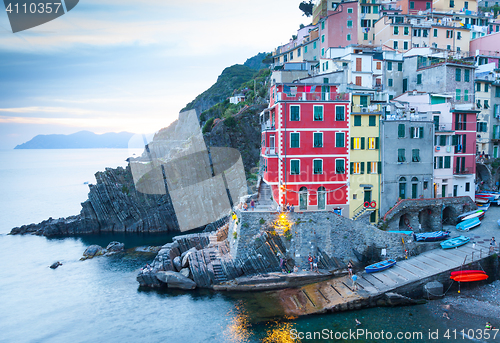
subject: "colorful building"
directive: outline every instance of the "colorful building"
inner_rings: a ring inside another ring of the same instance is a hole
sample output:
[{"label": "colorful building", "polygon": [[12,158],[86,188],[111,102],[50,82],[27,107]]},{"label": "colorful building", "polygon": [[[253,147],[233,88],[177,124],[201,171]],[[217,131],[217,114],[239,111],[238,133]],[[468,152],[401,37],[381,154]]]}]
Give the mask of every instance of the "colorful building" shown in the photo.
[{"label": "colorful building", "polygon": [[334,210],[338,213],[347,217],[349,213],[349,153],[350,95],[338,92],[338,84],[310,84],[293,83],[291,84],[273,84],[270,89],[270,100],[269,107],[261,113],[262,133],[261,165],[263,166],[263,180],[272,187],[273,198],[279,205],[294,204],[296,211],[315,210]]}]

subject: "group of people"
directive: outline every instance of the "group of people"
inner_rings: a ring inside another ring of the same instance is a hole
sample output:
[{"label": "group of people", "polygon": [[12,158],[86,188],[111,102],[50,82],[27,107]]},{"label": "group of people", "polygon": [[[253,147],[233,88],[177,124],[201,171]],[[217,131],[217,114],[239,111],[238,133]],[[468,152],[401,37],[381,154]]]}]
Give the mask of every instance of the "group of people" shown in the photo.
[{"label": "group of people", "polygon": [[308,259],[308,261],[310,265],[310,271],[312,272],[313,270],[319,273],[318,266],[319,260],[319,256],[309,254]]},{"label": "group of people", "polygon": [[294,212],[295,208],[294,205],[290,205],[288,202],[287,205],[278,205],[277,208],[277,212]]},{"label": "group of people", "polygon": [[[250,202],[250,207],[253,212],[255,209],[255,201],[252,199]],[[244,211],[248,211],[248,206],[246,202],[243,205],[243,209]]]}]

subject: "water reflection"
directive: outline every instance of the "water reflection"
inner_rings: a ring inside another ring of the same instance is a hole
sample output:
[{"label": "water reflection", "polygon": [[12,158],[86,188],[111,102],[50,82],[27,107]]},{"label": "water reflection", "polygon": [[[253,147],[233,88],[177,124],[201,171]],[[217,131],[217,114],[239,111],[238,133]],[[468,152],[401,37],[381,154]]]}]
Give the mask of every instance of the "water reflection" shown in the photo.
[{"label": "water reflection", "polygon": [[266,335],[262,341],[262,343],[288,343],[301,342],[300,340],[296,340],[292,339],[290,332],[295,326],[290,322],[275,322],[270,324],[270,328],[266,330]]},{"label": "water reflection", "polygon": [[241,301],[234,304],[234,308],[227,312],[227,316],[231,318],[229,318],[229,323],[225,329],[223,335],[228,342],[238,343],[249,342],[250,336],[251,338],[249,317],[244,306]]}]

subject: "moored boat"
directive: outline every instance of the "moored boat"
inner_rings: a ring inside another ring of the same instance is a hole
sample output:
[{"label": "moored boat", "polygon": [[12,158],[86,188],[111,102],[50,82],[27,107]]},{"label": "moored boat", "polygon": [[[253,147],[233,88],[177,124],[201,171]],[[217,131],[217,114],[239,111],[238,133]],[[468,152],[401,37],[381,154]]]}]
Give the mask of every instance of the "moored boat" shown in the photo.
[{"label": "moored boat", "polygon": [[414,234],[414,237],[415,241],[420,241],[429,242],[442,240],[448,237],[449,237],[450,232],[448,231],[434,231],[436,232],[431,232]]},{"label": "moored boat", "polygon": [[460,220],[463,221],[469,220],[475,218],[479,218],[477,219],[482,220],[485,214],[486,213],[482,210],[477,212],[461,218]]},{"label": "moored boat", "polygon": [[365,267],[365,271],[368,273],[372,273],[381,271],[389,268],[395,265],[396,263],[396,261],[392,259],[387,260],[383,261]]},{"label": "moored boat", "polygon": [[463,213],[458,216],[457,217],[458,220],[462,220],[463,218],[468,216],[468,215],[476,213],[481,211],[483,210],[477,209],[479,210],[475,210]]},{"label": "moored boat", "polygon": [[460,236],[455,238],[449,239],[440,243],[441,247],[444,249],[448,249],[457,247],[465,244],[469,242],[471,238],[463,236]]},{"label": "moored boat", "polygon": [[478,217],[476,217],[469,219],[465,220],[460,223],[456,225],[456,229],[459,230],[468,231],[480,225],[482,223],[481,222]]},{"label": "moored boat", "polygon": [[484,204],[477,204],[478,208],[479,209],[483,211],[487,211],[489,208],[491,204],[491,201],[490,203]]},{"label": "moored boat", "polygon": [[449,277],[455,281],[464,282],[480,281],[488,279],[488,275],[484,273],[476,273],[472,274],[462,274],[451,276]]},{"label": "moored boat", "polygon": [[489,199],[487,198],[475,197],[475,201],[476,203],[485,204],[489,202]]},{"label": "moored boat", "polygon": [[482,270],[462,270],[458,271],[455,271],[451,272],[451,276],[461,275],[472,274],[487,274]]}]

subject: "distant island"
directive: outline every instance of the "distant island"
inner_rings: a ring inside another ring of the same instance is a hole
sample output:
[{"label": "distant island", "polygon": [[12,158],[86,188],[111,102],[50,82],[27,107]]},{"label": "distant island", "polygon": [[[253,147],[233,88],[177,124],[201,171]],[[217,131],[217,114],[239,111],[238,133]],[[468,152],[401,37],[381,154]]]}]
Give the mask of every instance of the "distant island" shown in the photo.
[{"label": "distant island", "polygon": [[71,149],[94,148],[128,148],[128,143],[130,139],[134,134],[128,132],[96,134],[89,131],[80,131],[76,133],[68,135],[59,134],[41,135],[36,136],[27,142],[16,146],[15,149]]}]

